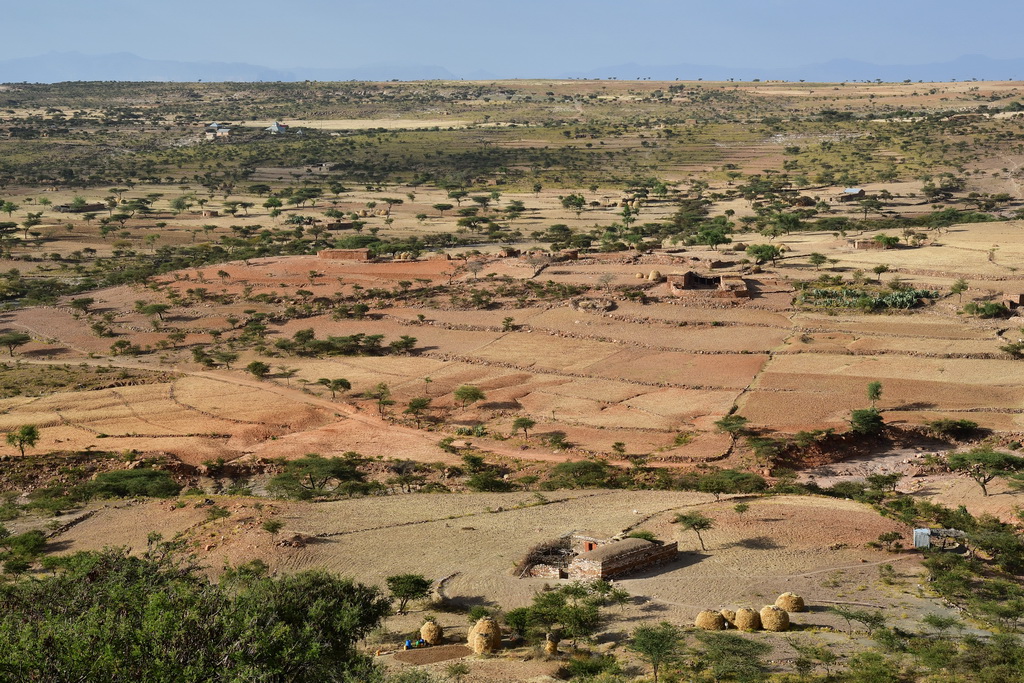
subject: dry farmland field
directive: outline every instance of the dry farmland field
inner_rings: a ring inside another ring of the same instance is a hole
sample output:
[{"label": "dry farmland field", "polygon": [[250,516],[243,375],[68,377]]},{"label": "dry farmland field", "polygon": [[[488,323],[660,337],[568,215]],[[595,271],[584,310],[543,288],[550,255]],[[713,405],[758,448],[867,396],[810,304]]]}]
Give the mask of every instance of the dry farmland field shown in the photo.
[{"label": "dry farmland field", "polygon": [[[258,560],[276,577],[319,569],[383,588],[394,574],[421,574],[432,582],[433,597],[394,617],[360,646],[394,672],[426,670],[439,679],[460,649],[391,654],[432,613],[457,643],[465,640],[470,609],[485,607],[501,618],[570,582],[513,572],[532,547],[575,532],[609,540],[634,532],[679,545],[678,559],[615,580],[630,595],[575,645],[619,658],[625,681],[646,675],[646,664],[625,645],[636,626],[664,621],[690,629],[699,611],[760,607],[791,590],[813,607],[793,616],[794,635],[751,635],[769,646],[763,676],[800,671],[803,644],[827,647],[844,667],[882,649],[906,671],[935,672],[912,658],[935,639],[1015,632],[1024,619],[1020,472],[1024,466],[1024,207],[1019,83],[836,84],[519,81],[514,83],[260,84],[240,94],[232,84],[196,84],[186,93],[162,84],[11,85],[0,96],[0,231],[0,347],[1,515],[12,533],[45,532],[46,546],[23,558],[0,536],[6,578],[50,575],[43,558],[122,545],[141,555],[155,532],[193,554],[209,579]],[[551,680],[568,675],[569,658],[540,657],[541,639],[500,658],[468,658],[468,681]],[[956,552],[927,556],[911,548],[914,527],[956,528]],[[270,135],[268,116],[291,125],[288,134]],[[230,137],[207,136],[214,120],[232,128]],[[707,519],[701,538],[692,530],[694,513]],[[130,488],[150,476],[162,489]],[[844,620],[850,608],[869,621]]]}]

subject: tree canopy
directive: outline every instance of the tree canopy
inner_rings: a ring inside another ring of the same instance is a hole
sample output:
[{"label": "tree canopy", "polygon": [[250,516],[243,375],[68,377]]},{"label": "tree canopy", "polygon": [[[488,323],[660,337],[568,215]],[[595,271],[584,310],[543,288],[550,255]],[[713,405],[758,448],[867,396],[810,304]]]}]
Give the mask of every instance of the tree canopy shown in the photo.
[{"label": "tree canopy", "polygon": [[64,681],[83,680],[176,682],[225,681],[363,681],[374,677],[371,659],[357,652],[356,643],[390,613],[390,601],[376,589],[322,572],[306,572],[271,578],[266,575],[266,566],[258,562],[230,570],[218,585],[209,581],[190,558],[179,555],[176,544],[164,543],[155,535],[143,557],[131,557],[125,549],[84,552],[54,560],[55,573],[35,580],[0,584],[0,669],[7,680]]}]

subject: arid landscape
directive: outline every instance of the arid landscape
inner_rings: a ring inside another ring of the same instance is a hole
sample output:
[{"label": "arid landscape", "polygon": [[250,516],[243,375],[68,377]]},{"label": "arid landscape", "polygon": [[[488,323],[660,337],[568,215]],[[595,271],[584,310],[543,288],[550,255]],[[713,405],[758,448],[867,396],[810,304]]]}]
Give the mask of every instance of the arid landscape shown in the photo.
[{"label": "arid landscape", "polygon": [[[0,350],[0,429],[7,434],[0,512],[12,537],[42,532],[46,545],[27,555],[6,544],[5,580],[50,576],[49,558],[119,546],[150,554],[156,534],[194,556],[202,576],[217,580],[258,563],[273,578],[320,570],[387,590],[394,576],[419,575],[431,586],[358,642],[382,666],[400,681],[649,680],[648,654],[634,648],[636,629],[665,621],[680,628],[690,649],[671,680],[972,680],[920,654],[941,636],[956,650],[1017,630],[1024,615],[1020,493],[1024,463],[1024,208],[1019,133],[1024,94],[1016,82],[806,84],[588,81],[481,82],[248,84],[12,85],[0,93]],[[534,615],[528,633],[507,618],[572,581],[529,576],[522,563],[536,546],[579,533],[617,541],[637,532],[649,542],[679,542],[678,559],[614,579],[629,594],[587,630]],[[802,596],[810,610],[792,614],[792,633],[760,632],[745,639],[767,644],[757,678],[707,668],[695,621],[703,610],[760,609],[788,591]],[[504,646],[485,657],[466,650],[400,650],[431,614],[453,645],[464,643],[474,620],[488,614],[504,624]],[[917,551],[914,528],[955,529],[956,552]],[[904,678],[836,678],[871,663]],[[159,493],[125,484],[148,477],[164,482]]]}]

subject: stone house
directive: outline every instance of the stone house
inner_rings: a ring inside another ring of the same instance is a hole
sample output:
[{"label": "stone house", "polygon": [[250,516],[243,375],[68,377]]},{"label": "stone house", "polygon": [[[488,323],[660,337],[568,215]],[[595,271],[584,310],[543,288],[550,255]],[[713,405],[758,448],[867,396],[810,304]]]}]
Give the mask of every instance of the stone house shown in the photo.
[{"label": "stone house", "polygon": [[659,544],[645,539],[635,538],[626,538],[598,545],[577,555],[569,564],[566,570],[567,578],[574,580],[599,579],[609,579],[640,571],[671,562],[678,556],[677,542],[663,543]]}]

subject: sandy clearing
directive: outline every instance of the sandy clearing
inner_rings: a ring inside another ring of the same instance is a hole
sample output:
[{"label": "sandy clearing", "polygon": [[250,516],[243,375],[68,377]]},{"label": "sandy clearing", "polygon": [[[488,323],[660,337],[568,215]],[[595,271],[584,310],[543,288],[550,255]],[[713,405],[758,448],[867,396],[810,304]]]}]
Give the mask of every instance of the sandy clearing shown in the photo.
[{"label": "sandy clearing", "polygon": [[[657,605],[657,618],[686,623],[701,609],[767,605],[778,593],[791,589],[810,600],[844,599],[889,605],[908,612],[935,608],[934,603],[878,584],[877,564],[888,563],[912,571],[916,559],[865,548],[864,544],[890,529],[909,536],[909,529],[851,501],[810,497],[755,499],[742,517],[732,510],[733,501],[715,502],[706,494],[646,491],[577,491],[534,494],[450,494],[395,496],[316,504],[274,503],[262,512],[237,499],[226,499],[233,517],[210,524],[201,520],[206,511],[189,502],[180,510],[169,502],[146,503],[125,511],[105,509],[60,536],[66,553],[114,543],[139,548],[149,530],[169,535],[186,528],[211,570],[261,556],[276,571],[296,571],[308,568],[325,569],[379,585],[393,573],[421,573],[433,579],[454,574],[444,590],[453,601],[486,601],[506,609],[527,604],[533,593],[550,580],[515,578],[509,570],[532,545],[576,529],[608,536],[634,525],[680,542],[680,559],[664,568],[622,579],[616,583],[640,598],[615,617],[631,627],[633,621],[650,617],[652,605]],[[681,533],[671,521],[675,512],[698,509],[716,520],[716,527],[705,535],[708,551],[701,552],[692,533]],[[328,535],[304,548],[274,547],[272,537],[258,527],[265,515],[284,521],[284,532]],[[814,612],[796,616],[800,623],[833,625],[829,615]]]}]

